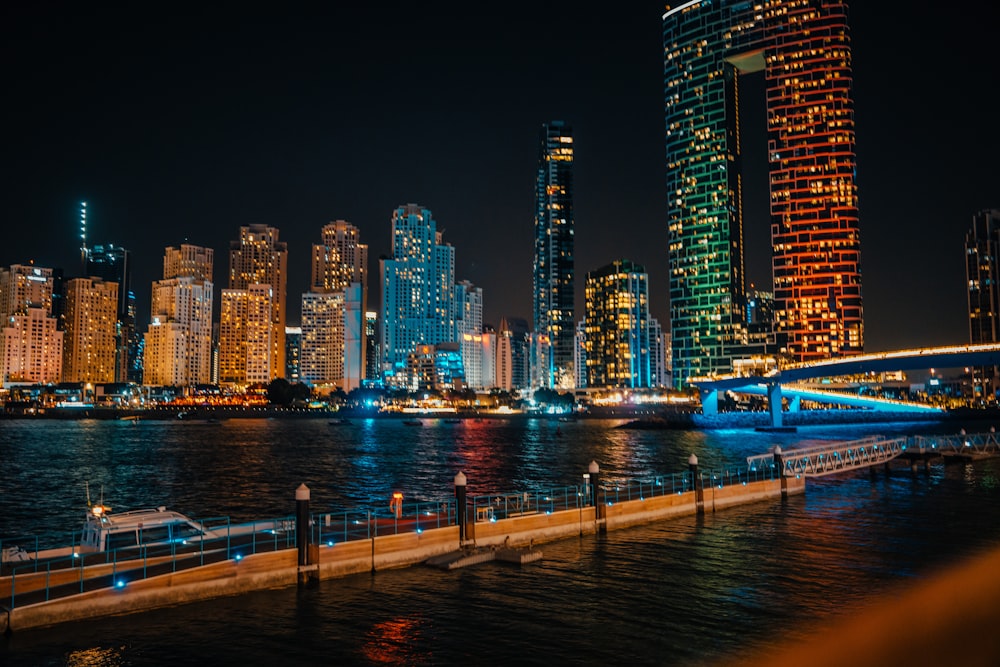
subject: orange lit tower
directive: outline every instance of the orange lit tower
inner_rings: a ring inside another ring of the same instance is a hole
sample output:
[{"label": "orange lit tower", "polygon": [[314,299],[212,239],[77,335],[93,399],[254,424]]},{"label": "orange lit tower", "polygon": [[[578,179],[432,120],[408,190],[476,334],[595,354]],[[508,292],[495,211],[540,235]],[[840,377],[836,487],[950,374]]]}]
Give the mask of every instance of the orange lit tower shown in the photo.
[{"label": "orange lit tower", "polygon": [[693,0],[668,9],[663,16],[665,115],[672,336],[675,385],[683,385],[687,377],[730,371],[733,359],[745,354],[748,339],[743,256],[742,162],[739,117],[741,76],[763,71],[765,77],[775,320],[783,351],[796,362],[862,353],[863,321],[850,42],[846,3],[817,0],[781,0],[759,3]]}]

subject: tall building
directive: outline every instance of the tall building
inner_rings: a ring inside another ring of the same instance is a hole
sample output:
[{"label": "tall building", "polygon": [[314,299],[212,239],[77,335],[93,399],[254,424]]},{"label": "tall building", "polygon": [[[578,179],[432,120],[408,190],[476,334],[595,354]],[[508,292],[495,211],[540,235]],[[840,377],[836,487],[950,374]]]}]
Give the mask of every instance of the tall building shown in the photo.
[{"label": "tall building", "polygon": [[344,378],[344,353],[345,313],[344,290],[321,293],[309,292],[302,294],[301,315],[301,330],[299,371],[301,380],[323,392],[328,392],[342,386]]},{"label": "tall building", "polygon": [[430,211],[416,204],[408,204],[395,209],[392,218],[392,257],[380,260],[383,285],[381,353],[384,374],[388,377],[399,377],[405,370],[408,359],[417,347],[457,341],[455,304],[455,262],[454,247],[445,244]]},{"label": "tall building", "polygon": [[58,321],[52,314],[54,282],[53,270],[32,265],[13,265],[8,269],[0,269],[0,379],[5,385],[12,382],[29,383],[59,383],[62,374],[63,332],[58,330]]},{"label": "tall building", "polygon": [[495,378],[495,386],[504,391],[510,392],[514,387],[513,356],[513,333],[505,318],[502,317],[496,339],[494,368]]},{"label": "tall building", "polygon": [[475,389],[489,388],[493,385],[486,382],[489,365],[484,358],[483,335],[483,295],[482,288],[476,286],[468,280],[458,281],[455,287],[456,311],[456,330],[460,346],[466,386]]},{"label": "tall building", "polygon": [[379,378],[379,370],[381,366],[380,354],[379,353],[380,348],[378,332],[378,315],[376,311],[366,311],[364,318],[365,362],[364,383],[375,383]]},{"label": "tall building", "polygon": [[144,384],[154,386],[190,386],[210,383],[212,379],[212,343],[214,286],[211,278],[213,270],[213,250],[186,244],[179,248],[166,247],[163,264],[164,278],[153,283],[149,324],[144,339]]},{"label": "tall building", "polygon": [[846,3],[821,0],[779,0],[762,5],[734,0],[695,0],[681,4],[663,14],[664,77],[671,319],[674,384],[680,388],[690,376],[728,372],[747,340],[742,175],[744,167],[740,141],[740,81],[744,75],[764,71],[766,99],[748,101],[766,106],[775,321],[785,343],[782,352],[795,362],[858,354],[864,351],[858,203],[850,43]]},{"label": "tall building", "polygon": [[135,379],[137,373],[141,375],[141,368],[137,369],[135,355],[137,354],[136,301],[131,282],[132,266],[131,252],[119,246],[109,245],[96,245],[86,249],[86,276],[100,277],[103,281],[118,283],[118,294],[116,335],[115,382],[127,382]]},{"label": "tall building", "polygon": [[647,388],[652,386],[648,284],[648,276],[643,267],[623,258],[589,273],[585,283],[586,304],[584,326],[584,345],[586,365],[586,388]]},{"label": "tall building", "polygon": [[255,384],[267,384],[276,377],[271,368],[273,344],[273,290],[267,284],[251,284],[245,289],[224,289],[221,293],[219,336],[218,384],[242,389]]},{"label": "tall building", "polygon": [[302,327],[286,327],[285,331],[286,335],[286,369],[284,377],[289,383],[296,383],[301,381],[300,366],[301,338]]},{"label": "tall building", "polygon": [[[285,372],[285,337],[287,294],[287,244],[279,241],[279,229],[261,224],[253,224],[240,227],[240,238],[230,244],[228,289],[233,290],[247,290],[254,304],[259,303],[262,293],[262,286],[267,286],[269,291],[270,316],[269,353],[266,359],[247,359],[245,367],[256,369],[254,375],[261,371],[268,376],[263,382],[267,383]],[[246,348],[247,353],[260,354],[255,346]]]},{"label": "tall building", "polygon": [[360,233],[357,227],[343,220],[338,220],[323,226],[321,233],[321,243],[313,246],[310,291],[302,295],[301,379],[305,382],[328,390],[338,388],[348,391],[359,387],[364,376],[366,348],[363,331],[368,288],[367,245],[360,243]]},{"label": "tall building", "polygon": [[63,354],[63,381],[82,383],[116,383],[116,354],[118,335],[118,284],[94,277],[69,279],[66,283],[65,298],[65,324]]},{"label": "tall building", "polygon": [[[965,240],[966,272],[968,291],[969,343],[974,344],[995,343],[1000,342],[1000,210],[982,210],[975,214]],[[972,385],[977,398],[989,402],[996,401],[998,375],[996,367],[980,367],[973,369]]]},{"label": "tall building", "polygon": [[543,125],[540,132],[535,189],[535,200],[533,282],[533,332],[549,341],[547,360],[540,360],[546,367],[541,378],[542,386],[549,388],[571,388],[573,383],[574,340],[575,336],[574,305],[574,230],[572,169],[574,156],[572,128],[561,121],[553,121]]}]

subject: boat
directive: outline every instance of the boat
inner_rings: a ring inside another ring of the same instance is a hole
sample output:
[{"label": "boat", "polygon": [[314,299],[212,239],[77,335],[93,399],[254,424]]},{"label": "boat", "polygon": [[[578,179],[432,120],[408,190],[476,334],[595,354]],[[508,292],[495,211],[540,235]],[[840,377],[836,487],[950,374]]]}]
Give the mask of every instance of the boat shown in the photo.
[{"label": "boat", "polygon": [[346,418],[335,419],[329,420],[328,425],[346,425],[351,424],[350,420]]},{"label": "boat", "polygon": [[413,426],[423,426],[423,421],[419,419],[409,419],[402,422],[406,425]]},{"label": "boat", "polygon": [[164,506],[112,514],[107,506],[95,505],[88,514],[82,532],[80,547],[81,553],[111,551],[123,548],[143,546],[152,546],[219,538],[224,536],[207,529],[204,525],[177,512],[168,510]]}]

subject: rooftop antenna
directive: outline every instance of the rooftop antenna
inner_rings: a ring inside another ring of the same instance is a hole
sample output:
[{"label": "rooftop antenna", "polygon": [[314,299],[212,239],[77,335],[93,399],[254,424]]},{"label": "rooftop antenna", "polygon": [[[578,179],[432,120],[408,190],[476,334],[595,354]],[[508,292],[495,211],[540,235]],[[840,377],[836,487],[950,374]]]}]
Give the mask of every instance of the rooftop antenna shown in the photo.
[{"label": "rooftop antenna", "polygon": [[81,259],[83,274],[85,276],[87,272],[87,258],[86,233],[87,202],[82,201],[80,211],[80,222],[81,254]]}]

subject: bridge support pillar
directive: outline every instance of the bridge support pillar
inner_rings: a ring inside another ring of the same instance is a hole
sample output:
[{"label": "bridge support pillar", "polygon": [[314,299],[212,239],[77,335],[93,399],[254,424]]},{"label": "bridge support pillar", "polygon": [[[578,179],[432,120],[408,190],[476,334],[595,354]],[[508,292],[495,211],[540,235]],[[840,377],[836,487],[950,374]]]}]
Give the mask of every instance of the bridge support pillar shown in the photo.
[{"label": "bridge support pillar", "polygon": [[718,414],[718,391],[715,389],[699,389],[702,410],[703,415],[714,415]]},{"label": "bridge support pillar", "polygon": [[768,401],[771,418],[771,426],[779,429],[782,425],[782,394],[780,384],[767,384],[767,391]]},{"label": "bridge support pillar", "polygon": [[790,400],[789,408],[789,412],[798,412],[800,408],[801,398],[802,397],[796,396]]}]

